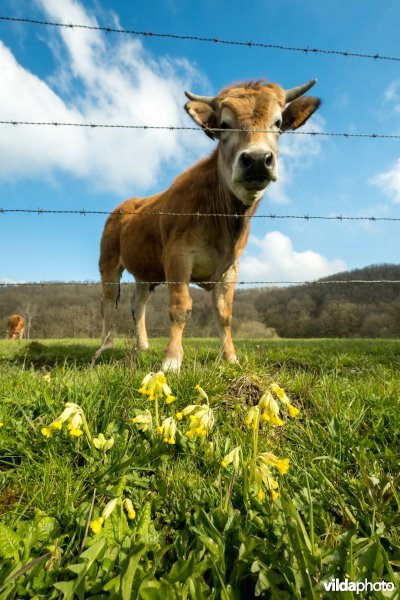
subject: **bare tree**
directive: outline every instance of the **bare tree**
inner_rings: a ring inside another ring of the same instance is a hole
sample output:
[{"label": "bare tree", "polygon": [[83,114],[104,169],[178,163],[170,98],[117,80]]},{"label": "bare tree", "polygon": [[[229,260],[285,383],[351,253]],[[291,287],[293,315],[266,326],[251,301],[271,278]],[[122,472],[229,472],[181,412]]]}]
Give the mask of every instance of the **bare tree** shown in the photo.
[{"label": "bare tree", "polygon": [[30,334],[31,324],[33,319],[36,315],[39,310],[39,304],[32,302],[27,302],[20,305],[20,311],[23,316],[25,316],[26,322],[26,338],[30,340]]}]

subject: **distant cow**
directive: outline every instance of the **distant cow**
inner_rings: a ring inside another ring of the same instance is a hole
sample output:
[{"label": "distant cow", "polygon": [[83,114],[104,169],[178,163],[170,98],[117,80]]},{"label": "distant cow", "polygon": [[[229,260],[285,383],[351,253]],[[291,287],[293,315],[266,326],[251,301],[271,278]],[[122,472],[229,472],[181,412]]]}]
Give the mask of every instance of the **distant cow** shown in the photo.
[{"label": "distant cow", "polygon": [[111,345],[122,272],[126,269],[136,278],[132,307],[139,349],[148,349],[148,342],[145,324],[145,306],[157,282],[167,282],[169,292],[170,340],[165,349],[162,369],[179,371],[183,357],[182,334],[192,307],[189,286],[190,281],[213,292],[213,304],[217,319],[224,357],[229,362],[237,362],[231,334],[231,325],[233,294],[238,275],[238,260],[247,242],[250,221],[268,184],[277,179],[278,143],[280,132],[299,128],[319,107],[320,99],[302,95],[313,86],[316,80],[286,91],[278,85],[261,80],[233,85],[224,89],[215,97],[200,96],[186,92],[188,99],[184,108],[209,137],[219,142],[214,152],[178,176],[167,190],[146,199],[132,198],[119,205],[107,219],[101,242],[100,267],[102,282],[103,348]]},{"label": "distant cow", "polygon": [[18,339],[22,339],[24,334],[26,323],[25,319],[22,315],[14,314],[7,318],[7,339],[11,339],[15,340]]}]

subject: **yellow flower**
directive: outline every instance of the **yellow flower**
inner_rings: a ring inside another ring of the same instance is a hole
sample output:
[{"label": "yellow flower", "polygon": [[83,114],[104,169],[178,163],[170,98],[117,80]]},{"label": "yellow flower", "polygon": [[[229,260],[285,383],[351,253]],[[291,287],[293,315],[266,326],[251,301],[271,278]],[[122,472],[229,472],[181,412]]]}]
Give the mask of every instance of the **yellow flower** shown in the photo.
[{"label": "yellow flower", "polygon": [[43,381],[49,382],[51,379],[51,378],[50,374],[45,374],[43,377]]},{"label": "yellow flower", "polygon": [[271,497],[274,502],[279,496],[279,492],[278,494],[275,490],[271,489],[273,490],[270,490]]},{"label": "yellow flower", "polygon": [[69,435],[73,437],[80,437],[82,434],[83,436],[83,431],[79,428],[73,428],[72,426],[69,430]]},{"label": "yellow flower", "polygon": [[262,488],[263,487],[259,487],[258,489],[257,496],[260,501],[263,501],[265,498],[265,494]]},{"label": "yellow flower", "polygon": [[285,390],[275,383],[272,383],[270,386],[281,402],[287,409],[289,413],[289,415],[293,418],[298,416],[300,412],[298,408],[297,408],[291,404],[288,397],[285,392]]},{"label": "yellow flower", "polygon": [[57,419],[50,424],[50,428],[56,430],[61,430],[62,428],[62,421],[58,419]]},{"label": "yellow flower", "polygon": [[105,521],[111,514],[115,508],[119,498],[115,498],[109,502],[104,509],[100,517],[91,521],[90,526],[94,534],[99,533]]},{"label": "yellow flower", "polygon": [[272,425],[278,426],[282,426],[283,422],[279,416],[279,406],[277,402],[268,390],[260,399],[259,406],[262,411],[261,418],[262,419],[268,422]]},{"label": "yellow flower", "polygon": [[171,417],[164,419],[160,426],[156,430],[159,434],[163,436],[164,442],[171,444],[175,444],[176,424],[175,420]]},{"label": "yellow flower", "polygon": [[101,433],[97,437],[93,438],[93,443],[96,448],[101,451],[105,452],[110,449],[113,446],[114,442],[114,438],[112,437],[107,440],[104,435]]},{"label": "yellow flower", "polygon": [[177,414],[176,412],[176,417],[178,420],[182,420],[184,415],[183,414],[182,412],[178,412]]},{"label": "yellow flower", "polygon": [[249,411],[244,421],[246,425],[254,429],[257,429],[259,418],[260,410],[258,406],[253,406]]},{"label": "yellow flower", "polygon": [[140,414],[133,418],[132,419],[133,423],[138,425],[139,430],[144,431],[146,431],[152,424],[152,416],[150,411],[146,410],[143,414]]},{"label": "yellow flower", "polygon": [[191,405],[185,408],[182,412],[185,416],[190,413],[190,428],[191,434],[186,433],[190,440],[196,436],[204,439],[214,426],[214,412],[208,405],[204,404],[202,405]]},{"label": "yellow flower", "polygon": [[4,423],[2,422],[0,422],[0,428],[4,426]]},{"label": "yellow flower", "polygon": [[289,462],[290,462],[288,458],[280,459],[273,454],[274,453],[266,452],[258,455],[258,459],[262,462],[268,465],[273,466],[277,468],[281,475],[284,475],[287,471],[289,467]]},{"label": "yellow flower", "polygon": [[102,517],[98,517],[100,518],[95,519],[90,522],[90,527],[92,530],[94,534],[98,534],[101,529],[104,522],[104,518]]},{"label": "yellow flower", "polygon": [[51,436],[52,432],[52,431],[51,427],[45,427],[41,429],[41,431],[42,435],[48,438]]},{"label": "yellow flower", "polygon": [[129,499],[125,499],[123,503],[123,505],[127,513],[128,518],[129,520],[133,520],[135,518],[136,514],[136,512],[133,506],[133,504],[131,500]]},{"label": "yellow flower", "polygon": [[240,446],[234,448],[231,452],[227,454],[221,462],[222,467],[225,468],[230,464],[232,463],[232,465],[235,471],[237,471],[239,467],[240,461]]},{"label": "yellow flower", "polygon": [[162,398],[164,394],[166,398],[167,403],[172,403],[175,399],[167,382],[167,380],[163,372],[161,371],[155,373],[151,372],[143,378],[141,389],[140,387],[139,392],[149,397],[149,400],[153,400]]}]

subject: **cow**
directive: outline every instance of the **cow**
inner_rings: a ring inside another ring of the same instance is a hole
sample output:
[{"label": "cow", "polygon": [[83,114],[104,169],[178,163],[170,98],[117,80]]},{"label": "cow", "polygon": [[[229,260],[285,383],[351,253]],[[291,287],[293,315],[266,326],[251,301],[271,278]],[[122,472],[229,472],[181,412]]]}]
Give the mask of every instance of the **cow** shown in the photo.
[{"label": "cow", "polygon": [[18,339],[22,339],[25,331],[26,322],[24,317],[18,314],[12,314],[7,319],[7,339],[11,339],[14,340]]},{"label": "cow", "polygon": [[188,99],[185,109],[199,127],[212,139],[218,142],[214,151],[179,175],[166,191],[144,198],[130,198],[116,207],[106,221],[101,241],[99,265],[102,283],[101,311],[103,319],[102,348],[111,347],[114,331],[115,315],[119,298],[119,282],[125,268],[134,276],[136,283],[131,303],[138,349],[143,350],[149,347],[145,324],[145,310],[150,294],[159,283],[167,283],[169,296],[170,338],[164,352],[162,370],[179,372],[183,358],[182,335],[192,307],[188,284],[193,283],[212,292],[213,307],[216,315],[223,356],[228,362],[238,362],[230,331],[234,290],[238,275],[238,261],[247,243],[251,217],[255,212],[267,185],[278,178],[278,141],[281,133],[302,126],[320,105],[321,99],[303,95],[315,84],[316,80],[285,91],[280,85],[258,80],[231,85],[212,97],[185,92]]}]

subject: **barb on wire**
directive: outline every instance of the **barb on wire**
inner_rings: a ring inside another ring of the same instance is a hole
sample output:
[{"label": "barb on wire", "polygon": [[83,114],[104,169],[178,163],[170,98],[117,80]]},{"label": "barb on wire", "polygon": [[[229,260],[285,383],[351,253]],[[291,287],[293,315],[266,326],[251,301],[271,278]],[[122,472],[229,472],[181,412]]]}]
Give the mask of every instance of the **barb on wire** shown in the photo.
[{"label": "barb on wire", "polygon": [[[215,285],[222,282],[213,280],[199,281],[155,281],[107,282],[103,284],[99,281],[86,280],[84,281],[55,281],[23,282],[12,282],[0,281],[0,288],[15,287],[26,287],[33,286],[37,287],[54,286],[72,286],[76,285],[87,286],[101,286],[99,285],[114,286],[149,285],[151,286],[166,285],[192,285],[205,286]],[[224,285],[266,285],[270,286],[303,285],[319,285],[342,284],[346,285],[355,284],[400,284],[400,280],[366,280],[362,279],[344,280],[327,280],[321,279],[319,280],[307,280],[303,281],[285,280],[257,281],[246,281],[242,280],[236,281],[223,281]]]},{"label": "barb on wire", "polygon": [[83,216],[92,215],[111,215],[111,214],[123,216],[127,215],[154,216],[179,216],[210,217],[254,219],[280,219],[307,220],[305,221],[318,220],[337,221],[341,222],[346,221],[367,221],[376,222],[380,221],[391,222],[395,222],[400,221],[400,217],[353,216],[339,215],[300,215],[274,214],[276,213],[250,215],[234,213],[202,213],[200,212],[192,213],[164,211],[129,211],[117,210],[109,211],[82,209],[78,210],[37,209],[12,209],[0,207],[0,214],[35,214],[40,215],[44,214],[57,215],[79,215]]},{"label": "barb on wire", "polygon": [[[20,120],[10,119],[8,120],[0,120],[0,125],[25,126],[44,126],[81,128],[116,129],[141,130],[148,131],[154,130],[169,131],[189,131],[204,132],[200,127],[193,126],[155,125],[137,124],[119,124],[72,122],[40,121]],[[370,133],[363,132],[359,133],[339,132],[328,132],[312,130],[308,131],[286,131],[285,134],[294,135],[315,136],[330,137],[358,138],[375,139],[400,139],[400,134]],[[208,128],[208,131],[213,132],[235,133],[239,132],[254,133],[276,133],[276,131],[265,129],[232,128],[228,130],[219,128]]]},{"label": "barb on wire", "polygon": [[379,52],[373,53],[365,53],[341,50],[291,46],[287,45],[272,43],[252,41],[234,40],[223,39],[214,37],[188,35],[118,28],[106,26],[76,24],[70,23],[54,22],[29,18],[24,18],[5,16],[0,16],[0,21],[7,22],[12,22],[51,27],[81,30],[101,31],[108,34],[112,33],[157,38],[164,38],[216,44],[252,48],[256,48],[271,49],[292,52],[297,52],[305,54],[316,54],[340,56],[347,58],[357,58],[386,61],[400,61],[400,57],[381,54]]}]

